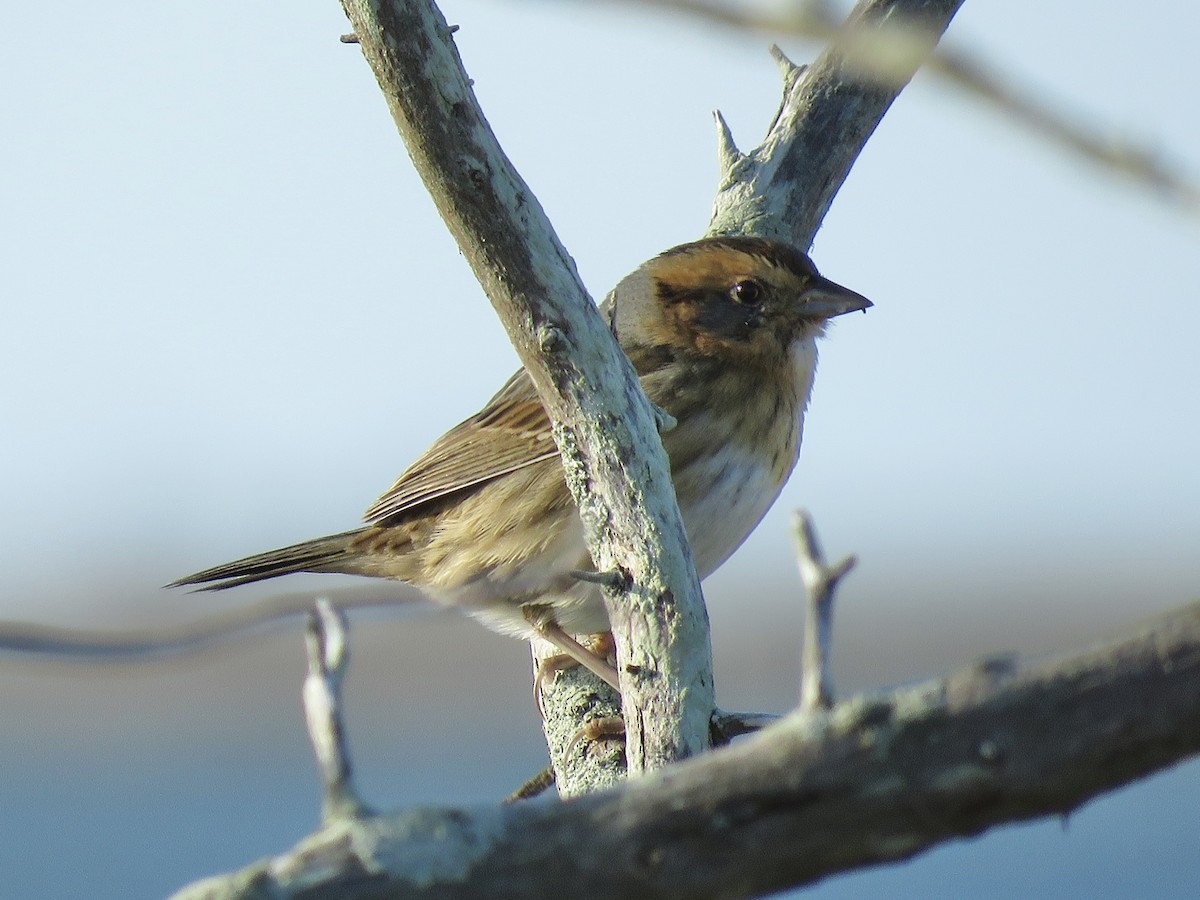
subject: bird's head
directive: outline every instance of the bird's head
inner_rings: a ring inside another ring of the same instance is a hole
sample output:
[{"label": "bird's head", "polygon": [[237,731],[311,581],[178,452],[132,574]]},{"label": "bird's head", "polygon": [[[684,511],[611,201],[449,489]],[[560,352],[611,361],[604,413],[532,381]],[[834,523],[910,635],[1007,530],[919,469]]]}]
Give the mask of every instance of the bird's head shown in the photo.
[{"label": "bird's head", "polygon": [[653,258],[621,282],[610,297],[613,327],[623,346],[645,350],[655,347],[725,359],[733,363],[775,365],[797,342],[819,337],[830,318],[872,306],[868,299],[821,276],[806,254],[785,243],[750,237],[716,237],[680,245]]}]

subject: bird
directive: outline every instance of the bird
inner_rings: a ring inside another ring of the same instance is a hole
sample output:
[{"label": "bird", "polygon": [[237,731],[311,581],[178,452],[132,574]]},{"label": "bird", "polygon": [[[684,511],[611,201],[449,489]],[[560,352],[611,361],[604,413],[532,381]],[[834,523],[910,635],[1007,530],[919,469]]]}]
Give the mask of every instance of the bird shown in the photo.
[{"label": "bird", "polygon": [[[678,245],[650,259],[618,284],[600,308],[650,401],[675,420],[661,435],[697,574],[704,579],[726,561],[756,527],[780,493],[796,465],[817,362],[817,343],[831,318],[873,306],[865,297],[820,275],[808,255],[788,243],[748,236],[717,236]],[[495,631],[527,639],[540,635],[617,688],[613,667],[571,636],[600,634],[610,630],[601,585],[586,577],[590,566],[582,524],[565,481],[548,417],[528,374],[521,368],[480,411],[443,434],[366,512],[364,526],[199,571],[167,586],[219,590],[294,573],[337,573],[398,580],[413,585],[437,602],[462,609]]]}]

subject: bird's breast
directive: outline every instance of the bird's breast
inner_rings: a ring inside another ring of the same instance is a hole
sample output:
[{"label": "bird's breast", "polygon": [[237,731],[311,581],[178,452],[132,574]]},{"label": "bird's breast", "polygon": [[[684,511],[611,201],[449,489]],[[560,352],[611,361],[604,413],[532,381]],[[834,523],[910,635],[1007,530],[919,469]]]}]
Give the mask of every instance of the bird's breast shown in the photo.
[{"label": "bird's breast", "polygon": [[[775,468],[759,454],[750,454],[734,446],[727,446],[712,455],[696,461],[678,474],[675,479],[681,510],[699,577],[705,578],[719,567],[748,537],[777,498],[793,466]],[[791,463],[795,461],[795,449],[787,451]]]},{"label": "bird's breast", "polygon": [[774,503],[795,467],[800,447],[804,412],[811,389],[816,360],[813,341],[802,341],[792,348],[787,364],[766,375],[726,370],[707,379],[696,379],[678,397],[688,400],[672,411],[680,423],[664,435],[664,444],[672,461],[672,478],[698,573],[702,579],[713,572],[742,544]]},{"label": "bird's breast", "polygon": [[674,485],[698,573],[702,579],[713,572],[743,543],[778,497],[798,458],[803,414],[793,403],[781,401],[778,412],[759,422],[702,415],[677,428],[684,432],[674,443],[678,452],[671,453]]}]

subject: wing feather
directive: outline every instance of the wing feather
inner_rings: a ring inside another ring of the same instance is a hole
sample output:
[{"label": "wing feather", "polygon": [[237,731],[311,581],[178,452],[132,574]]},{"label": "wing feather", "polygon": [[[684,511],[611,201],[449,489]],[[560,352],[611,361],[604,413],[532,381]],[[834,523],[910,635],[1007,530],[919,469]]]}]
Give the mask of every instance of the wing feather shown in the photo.
[{"label": "wing feather", "polygon": [[511,472],[557,456],[558,452],[550,433],[549,420],[526,372],[522,369],[514,375],[480,412],[451,429],[410,466],[397,480],[365,513],[366,522],[381,524],[449,495],[486,483]]}]

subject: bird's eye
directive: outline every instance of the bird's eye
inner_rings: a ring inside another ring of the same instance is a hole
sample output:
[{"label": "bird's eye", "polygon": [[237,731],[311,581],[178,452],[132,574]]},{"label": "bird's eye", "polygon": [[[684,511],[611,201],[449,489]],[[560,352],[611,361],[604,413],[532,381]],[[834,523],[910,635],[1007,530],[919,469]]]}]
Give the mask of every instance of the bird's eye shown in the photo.
[{"label": "bird's eye", "polygon": [[760,283],[751,279],[736,282],[730,289],[730,295],[733,300],[741,304],[751,306],[756,305],[761,302],[764,296],[764,289]]}]

